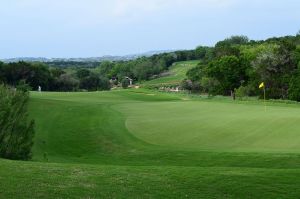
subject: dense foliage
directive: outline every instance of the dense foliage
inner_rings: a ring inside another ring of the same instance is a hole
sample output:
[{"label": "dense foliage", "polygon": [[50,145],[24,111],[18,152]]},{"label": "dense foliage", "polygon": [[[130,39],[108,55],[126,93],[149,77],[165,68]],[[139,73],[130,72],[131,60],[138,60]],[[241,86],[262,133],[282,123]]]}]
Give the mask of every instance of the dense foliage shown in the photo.
[{"label": "dense foliage", "polygon": [[[129,77],[136,81],[148,80],[153,78],[162,72],[168,70],[171,65],[176,62],[181,61],[193,60],[202,58],[203,54],[198,48],[197,50],[176,51],[176,52],[158,54],[150,57],[142,57],[135,60],[128,61],[110,62],[106,61],[101,63],[101,65],[97,68],[100,74],[109,78],[117,78],[121,83],[124,77]],[[202,47],[205,48],[207,47]]]},{"label": "dense foliage", "polygon": [[15,89],[10,88],[0,85],[0,157],[11,159],[17,159],[26,160],[31,158],[31,149],[33,144],[34,128],[34,120],[28,122],[27,106],[29,97],[28,92],[18,91],[13,90]]},{"label": "dense foliage", "polygon": [[20,85],[27,84],[31,90],[38,90],[39,85],[43,90],[50,91],[76,91],[81,89],[88,90],[106,90],[110,89],[109,79],[95,72],[93,72],[88,69],[83,69],[79,68],[67,70],[58,67],[54,68],[50,67],[43,63],[29,63],[21,61],[22,62],[10,63],[6,64],[0,62],[0,82],[18,88]]},{"label": "dense foliage", "polygon": [[122,84],[124,78],[129,77],[135,81],[141,81],[150,79],[168,69],[174,62],[199,59],[204,56],[203,49],[208,49],[205,47],[201,47],[196,50],[176,51],[176,52],[154,55],[150,57],[142,57],[135,60],[125,61],[114,61],[116,62],[105,61],[101,63],[82,63],[82,65],[78,62],[66,62],[37,63],[20,62],[4,64],[0,62],[0,82],[16,87],[20,84],[28,84],[33,90],[37,90],[40,85],[43,90],[54,91],[70,91],[87,90],[91,91],[100,90],[108,90],[112,86],[108,79],[116,80],[112,84]]},{"label": "dense foliage", "polygon": [[288,99],[300,101],[300,83],[299,79],[300,53],[300,35],[295,36],[290,36],[279,38],[272,38],[265,41],[249,41],[247,37],[243,36],[234,36],[217,43],[214,48],[207,49],[204,56],[202,53],[203,62],[187,73],[188,79],[183,81],[182,86],[187,89],[199,92],[208,93],[214,95],[228,95],[238,91],[239,94],[248,95],[260,95],[261,93],[258,88],[259,82],[265,82],[267,97],[277,99]]}]

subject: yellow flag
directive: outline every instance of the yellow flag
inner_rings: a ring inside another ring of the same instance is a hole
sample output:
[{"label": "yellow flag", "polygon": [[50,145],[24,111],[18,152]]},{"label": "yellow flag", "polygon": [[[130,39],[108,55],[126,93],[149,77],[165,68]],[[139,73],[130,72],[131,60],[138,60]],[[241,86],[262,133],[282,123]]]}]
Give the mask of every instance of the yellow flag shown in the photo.
[{"label": "yellow flag", "polygon": [[263,81],[259,86],[260,89],[265,87],[265,86]]}]

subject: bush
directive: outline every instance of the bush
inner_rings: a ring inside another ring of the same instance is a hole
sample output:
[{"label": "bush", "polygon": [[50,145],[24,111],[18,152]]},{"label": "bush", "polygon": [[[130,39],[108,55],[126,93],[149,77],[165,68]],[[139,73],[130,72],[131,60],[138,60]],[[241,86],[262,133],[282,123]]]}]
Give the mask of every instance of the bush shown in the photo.
[{"label": "bush", "polygon": [[299,101],[300,101],[300,78],[299,73],[295,75],[291,78],[289,85],[288,93],[288,97],[290,100]]},{"label": "bush", "polygon": [[16,89],[21,91],[26,92],[32,90],[32,89],[29,84],[27,84],[25,80],[21,80],[16,87]]},{"label": "bush", "polygon": [[33,145],[34,129],[34,121],[32,120],[28,123],[28,117],[27,108],[29,97],[29,93],[27,92],[19,91],[0,85],[0,157],[10,159],[23,160],[27,160],[31,158],[31,149]]},{"label": "bush", "polygon": [[191,91],[193,88],[193,82],[190,80],[186,80],[186,79],[182,81],[180,86],[185,90],[187,90]]},{"label": "bush", "polygon": [[207,93],[210,95],[216,95],[220,92],[217,88],[221,87],[220,86],[220,85],[219,81],[213,78],[207,77],[203,77],[201,80],[200,84],[202,88],[202,92]]},{"label": "bush", "polygon": [[128,79],[123,79],[121,83],[122,83],[122,88],[124,88],[124,89],[128,88],[128,87],[130,83]]},{"label": "bush", "polygon": [[235,89],[235,95],[238,99],[242,99],[247,98],[250,96],[251,92],[251,88],[248,86],[241,86],[237,89]]},{"label": "bush", "polygon": [[[104,90],[110,90],[111,86],[110,82],[108,81],[110,80],[105,77],[103,77],[95,73],[90,72],[87,74],[81,74],[80,82],[79,85],[80,89],[84,89],[89,91]],[[82,69],[81,69],[81,71],[85,71]],[[88,71],[87,69],[86,71]],[[83,73],[85,72],[81,72]],[[84,75],[86,76],[83,76]]]}]

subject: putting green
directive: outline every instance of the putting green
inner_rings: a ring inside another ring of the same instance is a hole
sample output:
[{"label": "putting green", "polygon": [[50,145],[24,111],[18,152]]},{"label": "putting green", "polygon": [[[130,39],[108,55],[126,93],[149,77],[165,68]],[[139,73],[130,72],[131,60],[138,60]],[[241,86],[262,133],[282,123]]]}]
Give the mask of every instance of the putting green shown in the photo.
[{"label": "putting green", "polygon": [[179,102],[165,102],[128,104],[118,107],[122,112],[126,113],[127,118],[126,123],[128,130],[138,138],[152,144],[171,147],[201,150],[237,151],[266,152],[270,151],[285,152],[300,152],[300,108],[284,106],[269,106],[265,112],[263,105],[226,103],[222,102],[188,101],[181,101]]}]

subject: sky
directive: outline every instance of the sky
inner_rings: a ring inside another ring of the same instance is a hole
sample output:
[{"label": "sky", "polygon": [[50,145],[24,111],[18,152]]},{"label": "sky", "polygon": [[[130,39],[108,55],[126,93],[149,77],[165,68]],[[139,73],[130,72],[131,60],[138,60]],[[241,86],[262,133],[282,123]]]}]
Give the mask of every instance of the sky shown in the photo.
[{"label": "sky", "polygon": [[251,39],[258,40],[276,36],[295,35],[300,29],[300,0],[295,0],[0,0],[0,58],[25,57],[63,57],[67,58],[74,57],[96,57],[106,55],[123,55],[146,52],[156,50],[167,50],[192,49],[200,45],[212,46],[217,42],[233,35],[246,35]]}]

